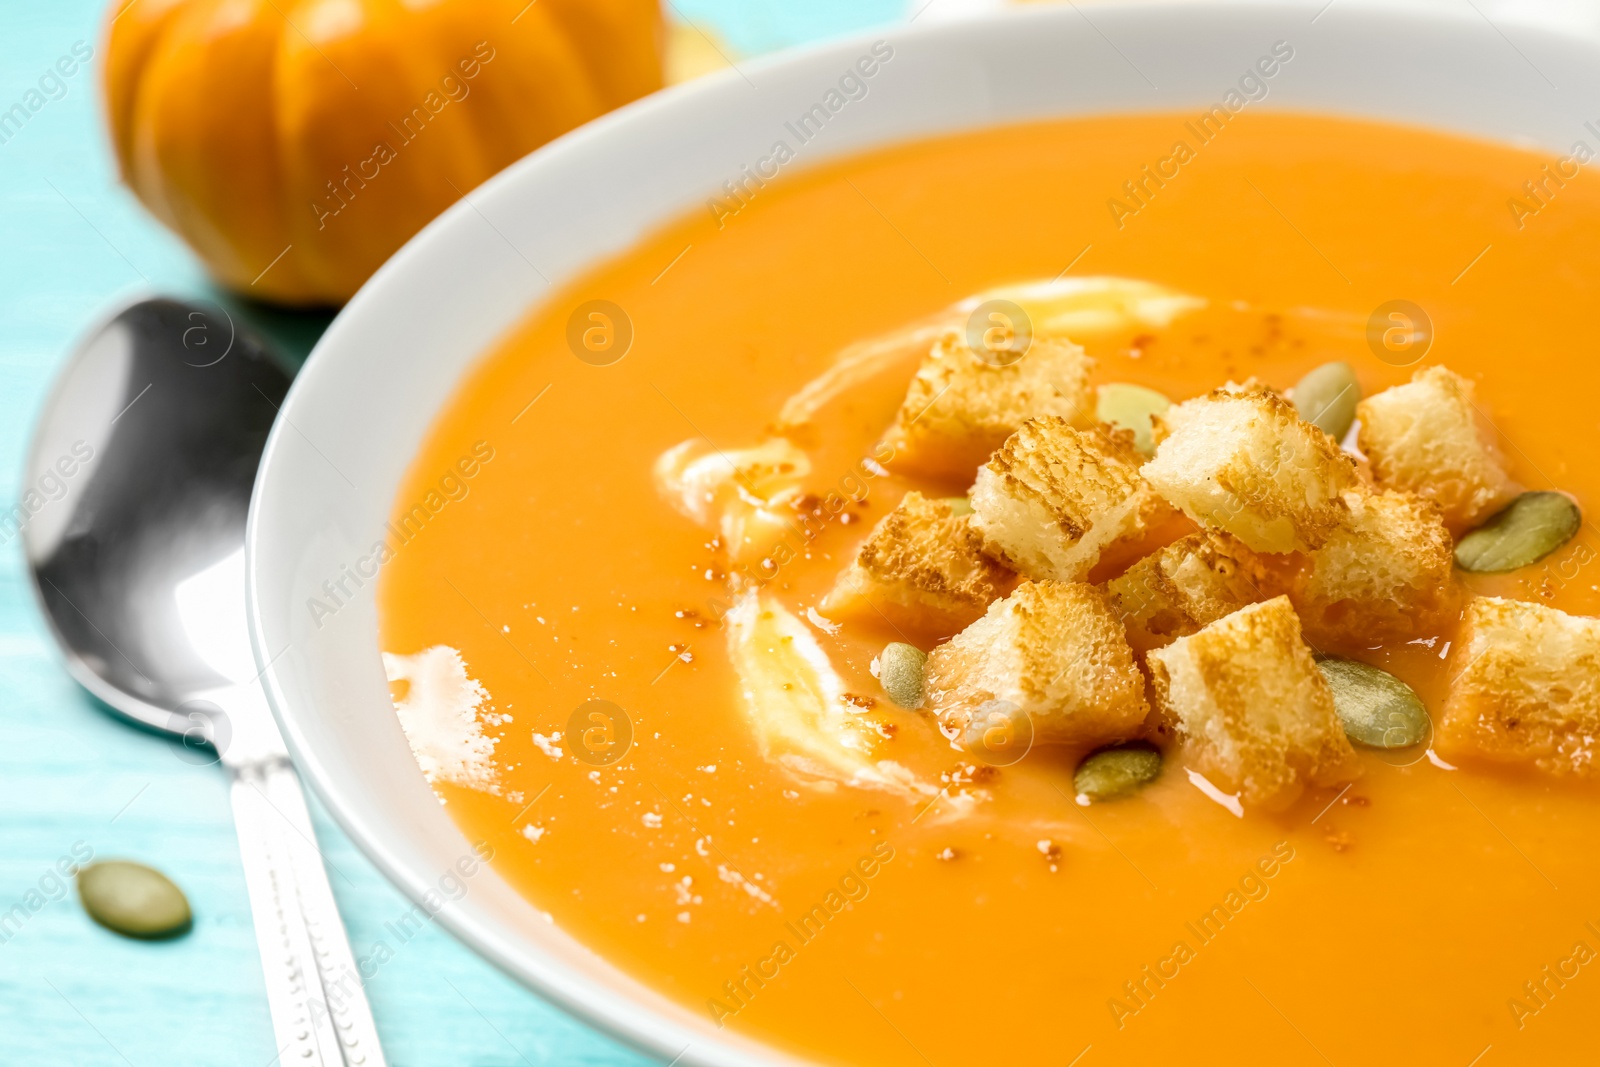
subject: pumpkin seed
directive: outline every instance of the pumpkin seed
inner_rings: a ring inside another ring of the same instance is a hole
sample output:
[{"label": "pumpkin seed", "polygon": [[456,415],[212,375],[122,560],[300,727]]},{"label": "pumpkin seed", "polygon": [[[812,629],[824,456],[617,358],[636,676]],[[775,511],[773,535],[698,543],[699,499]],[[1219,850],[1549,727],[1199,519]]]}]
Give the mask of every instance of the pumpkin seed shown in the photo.
[{"label": "pumpkin seed", "polygon": [[952,516],[958,516],[970,514],[974,511],[968,497],[953,497],[951,498],[945,498],[945,502],[950,505]]},{"label": "pumpkin seed", "polygon": [[1134,432],[1136,450],[1147,456],[1153,455],[1155,450],[1151,417],[1165,412],[1171,405],[1171,401],[1161,393],[1141,386],[1124,383],[1113,383],[1099,387],[1097,394],[1096,417],[1102,422]]},{"label": "pumpkin seed", "polygon": [[1137,742],[1102,749],[1091,754],[1080,763],[1074,775],[1074,786],[1077,794],[1092,801],[1115,800],[1129,795],[1158,778],[1162,765],[1162,754],[1154,746]]},{"label": "pumpkin seed", "polygon": [[1332,691],[1336,711],[1349,739],[1370,747],[1390,749],[1409,747],[1426,740],[1431,732],[1431,721],[1421,700],[1407,684],[1385,671],[1361,662],[1331,657],[1318,659],[1318,666]]},{"label": "pumpkin seed", "polygon": [[1350,429],[1361,394],[1354,370],[1348,363],[1336,361],[1321,365],[1308,373],[1293,388],[1293,401],[1302,419],[1317,426],[1338,441],[1342,441]]},{"label": "pumpkin seed", "polygon": [[1538,561],[1566,544],[1579,530],[1582,520],[1581,511],[1571,499],[1558,492],[1537,491],[1524,493],[1483,525],[1464,536],[1455,549],[1456,564],[1464,570],[1479,573],[1496,573],[1514,570]]},{"label": "pumpkin seed", "polygon": [[183,892],[160,871],[132,861],[111,860],[93,863],[81,869],[76,877],[79,896],[85,910],[98,924],[131,938],[156,939],[177,935],[187,930],[193,920],[190,906]]},{"label": "pumpkin seed", "polygon": [[907,643],[893,642],[885,647],[879,658],[879,679],[885,692],[894,703],[904,708],[913,709],[921,707],[924,701],[924,667],[927,656],[923,651]]}]

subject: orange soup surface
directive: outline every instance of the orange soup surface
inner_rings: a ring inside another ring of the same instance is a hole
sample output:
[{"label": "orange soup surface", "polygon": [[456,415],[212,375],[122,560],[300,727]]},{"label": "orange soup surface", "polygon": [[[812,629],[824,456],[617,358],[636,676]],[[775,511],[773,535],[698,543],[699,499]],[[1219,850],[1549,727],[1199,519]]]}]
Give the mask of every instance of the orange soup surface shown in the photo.
[{"label": "orange soup surface", "polygon": [[[1223,1063],[1572,1063],[1592,1060],[1600,989],[1600,795],[1573,780],[1358,747],[1363,773],[1348,789],[1311,789],[1284,813],[1235,813],[1193,783],[1174,744],[1154,785],[1115,803],[1074,802],[1075,751],[1039,746],[1014,765],[990,766],[953,747],[927,715],[891,704],[870,666],[887,641],[908,639],[885,622],[829,620],[815,609],[868,531],[910,490],[960,497],[968,486],[908,474],[877,449],[921,354],[909,348],[831,394],[784,433],[809,463],[779,550],[756,561],[731,559],[728,532],[696,521],[662,492],[658,462],[673,449],[729,457],[770,438],[804,390],[851,352],[998,286],[1100,275],[1145,280],[1207,302],[1163,329],[1087,339],[1095,383],[1136,382],[1181,400],[1250,376],[1281,390],[1330,359],[1349,362],[1368,397],[1438,363],[1471,379],[1518,482],[1600,503],[1592,295],[1600,274],[1600,191],[1586,177],[1569,182],[1531,214],[1512,205],[1546,160],[1523,151],[1390,126],[1295,114],[1240,115],[1164,182],[1126,186],[1188,134],[1182,114],[1059,121],[933,139],[787,175],[754,191],[736,211],[698,209],[552,296],[480,364],[443,408],[395,504],[398,526],[454,472],[473,470],[386,566],[380,592],[383,650],[401,657],[448,645],[482,688],[481,727],[496,743],[492,776],[434,785],[467,836],[494,845],[497,869],[555,922],[638,979],[725,1027],[822,1062],[886,1065]],[[899,777],[851,782],[777,755],[749,710],[724,617],[750,574],[841,676],[850,714]],[[1600,614],[1592,527],[1555,554],[1511,575],[1461,575],[1468,590]],[[1453,625],[1398,647],[1330,649],[1384,667],[1412,685],[1438,721]],[[1406,300],[1432,323],[1426,354],[1384,346],[1389,303]]]}]

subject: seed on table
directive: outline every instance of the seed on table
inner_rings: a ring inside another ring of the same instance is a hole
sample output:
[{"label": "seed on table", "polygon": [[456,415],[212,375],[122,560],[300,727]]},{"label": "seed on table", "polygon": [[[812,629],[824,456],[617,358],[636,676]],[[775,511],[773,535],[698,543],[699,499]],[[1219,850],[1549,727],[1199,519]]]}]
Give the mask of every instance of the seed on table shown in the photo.
[{"label": "seed on table", "polygon": [[1307,373],[1292,389],[1293,402],[1301,417],[1322,429],[1337,441],[1342,441],[1350,429],[1361,394],[1354,370],[1349,364],[1337,361],[1324,364]]},{"label": "seed on table", "polygon": [[161,939],[185,932],[191,925],[192,913],[185,895],[170,879],[155,869],[132,861],[108,860],[90,864],[79,871],[76,878],[80,899],[85,910],[97,923],[119,934],[138,939]]},{"label": "seed on table", "polygon": [[1559,492],[1535,491],[1522,494],[1507,507],[1461,539],[1455,550],[1456,563],[1464,570],[1476,573],[1498,573],[1514,570],[1538,561],[1566,544],[1578,531],[1582,522],[1581,510],[1570,498]]},{"label": "seed on table", "polygon": [[1135,742],[1101,749],[1091,754],[1080,763],[1074,775],[1074,787],[1078,797],[1098,802],[1129,796],[1158,778],[1162,765],[1162,753],[1154,746],[1140,742]]},{"label": "seed on table", "polygon": [[1349,739],[1370,747],[1390,749],[1409,747],[1425,740],[1431,735],[1431,721],[1421,699],[1405,682],[1383,670],[1358,661],[1329,657],[1320,659],[1317,664],[1333,693],[1335,709]]},{"label": "seed on table", "polygon": [[892,642],[885,647],[879,658],[879,680],[885,692],[893,702],[903,708],[914,709],[921,707],[924,701],[924,672],[926,653],[908,643]]}]

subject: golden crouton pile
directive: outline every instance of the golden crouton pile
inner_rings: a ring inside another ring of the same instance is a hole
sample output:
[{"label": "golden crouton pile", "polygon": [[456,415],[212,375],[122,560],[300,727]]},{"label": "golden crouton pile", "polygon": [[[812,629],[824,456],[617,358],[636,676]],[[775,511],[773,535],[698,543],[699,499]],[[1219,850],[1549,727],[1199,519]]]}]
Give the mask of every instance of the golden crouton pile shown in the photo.
[{"label": "golden crouton pile", "polygon": [[1314,655],[1326,646],[1363,647],[1444,633],[1462,620],[1434,745],[1440,752],[1527,764],[1552,774],[1600,775],[1600,622],[1529,603],[1462,595],[1453,570],[1455,537],[1504,507],[1519,491],[1476,412],[1470,382],[1437,365],[1357,406],[1359,460],[1277,393],[1256,383],[1225,386],[1154,416],[1154,458],[1136,452],[1132,432],[1093,421],[1089,356],[1065,341],[1037,341],[1024,359],[1003,366],[980,357],[952,332],[926,357],[886,438],[898,469],[971,485],[968,498],[932,499],[914,491],[874,529],[823,605],[827,613],[889,620],[944,639],[927,657],[927,704],[948,737],[959,738],[998,701],[1027,714],[1036,743],[1089,748],[1137,738],[1180,743],[1184,765],[1244,804],[1281,809],[1307,789],[1346,783],[1361,770]]}]

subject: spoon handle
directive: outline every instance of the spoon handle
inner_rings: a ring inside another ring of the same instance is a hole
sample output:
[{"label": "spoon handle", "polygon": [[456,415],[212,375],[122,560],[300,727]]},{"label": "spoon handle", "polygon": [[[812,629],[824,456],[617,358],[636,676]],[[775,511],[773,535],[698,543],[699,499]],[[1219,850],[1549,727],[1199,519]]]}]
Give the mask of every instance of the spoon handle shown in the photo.
[{"label": "spoon handle", "polygon": [[369,1006],[330,887],[299,779],[285,758],[270,758],[233,767],[232,802],[281,1064],[326,1067],[383,1067],[384,1060]]}]

